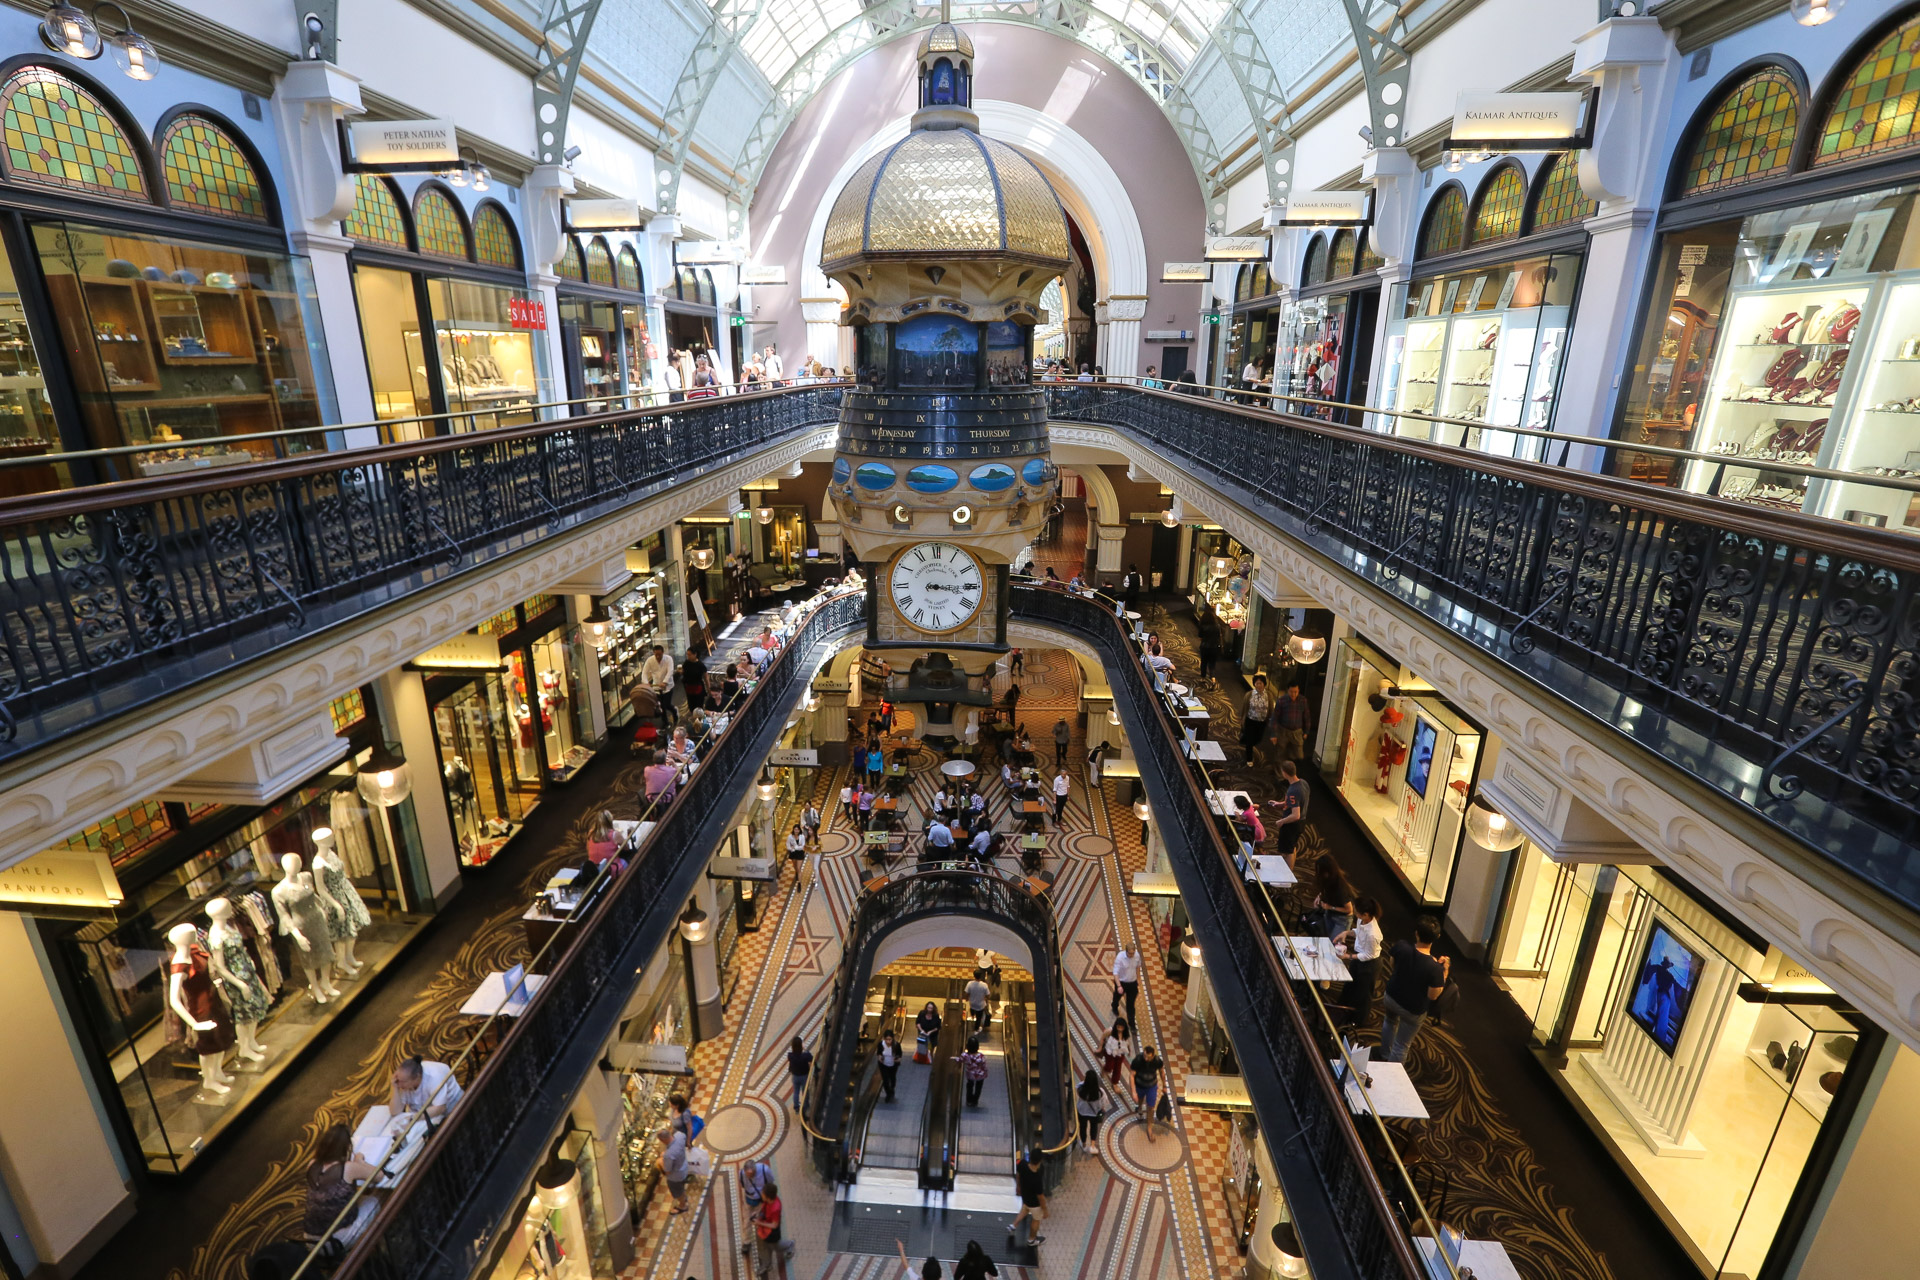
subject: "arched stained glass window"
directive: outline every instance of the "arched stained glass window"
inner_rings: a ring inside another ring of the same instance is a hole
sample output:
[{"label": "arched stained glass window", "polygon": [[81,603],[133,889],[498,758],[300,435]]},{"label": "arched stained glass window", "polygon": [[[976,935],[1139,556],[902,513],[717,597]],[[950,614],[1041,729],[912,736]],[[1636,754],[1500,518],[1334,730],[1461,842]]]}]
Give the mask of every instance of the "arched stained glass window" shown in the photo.
[{"label": "arched stained glass window", "polygon": [[586,245],[585,265],[587,282],[612,287],[616,284],[612,251],[604,237],[596,237]]},{"label": "arched stained glass window", "polygon": [[1598,203],[1586,197],[1578,183],[1578,159],[1571,153],[1563,152],[1552,158],[1545,166],[1536,199],[1531,230],[1537,233],[1551,230],[1584,220],[1598,211]]},{"label": "arched stained glass window", "polygon": [[643,291],[643,284],[639,261],[635,251],[631,245],[623,245],[619,251],[616,260],[616,267],[618,286],[626,291],[637,292]]},{"label": "arched stained glass window", "polygon": [[1252,282],[1253,297],[1260,298],[1268,296],[1276,292],[1272,279],[1269,266],[1265,263],[1255,265]]},{"label": "arched stained glass window", "polygon": [[520,266],[517,238],[505,214],[497,205],[486,203],[477,208],[472,223],[477,260],[484,264],[512,269]]},{"label": "arched stained glass window", "polygon": [[0,89],[0,132],[3,136],[6,177],[19,182],[127,200],[151,200],[148,184],[134,147],[118,122],[91,93],[51,68],[29,65],[14,73]]},{"label": "arched stained glass window", "polygon": [[699,302],[709,306],[717,306],[717,292],[710,270],[702,268],[699,273]]},{"label": "arched stained glass window", "polygon": [[1450,184],[1431,204],[1416,256],[1424,258],[1454,251],[1461,247],[1466,222],[1467,206],[1463,189],[1457,184]]},{"label": "arched stained glass window", "polygon": [[697,301],[699,288],[697,274],[693,267],[681,267],[676,271],[675,284],[675,297],[682,301]]},{"label": "arched stained glass window", "polygon": [[1812,162],[1815,167],[1915,146],[1916,113],[1920,108],[1920,15],[1889,33],[1852,71],[1833,103]]},{"label": "arched stained glass window", "polygon": [[414,204],[415,225],[420,253],[440,257],[467,260],[470,256],[465,228],[458,210],[449,196],[435,186],[422,186],[416,194]]},{"label": "arched stained glass window", "polygon": [[160,140],[159,150],[169,201],[176,207],[221,217],[266,223],[270,216],[261,183],[251,163],[226,131],[213,121],[193,112],[177,116],[167,127]]},{"label": "arched stained glass window", "polygon": [[1685,197],[1751,182],[1787,169],[1800,110],[1798,89],[1786,71],[1769,66],[1743,79],[1715,108],[1695,144],[1680,194]]},{"label": "arched stained glass window", "polygon": [[557,265],[557,272],[561,277],[584,282],[585,276],[583,257],[577,240],[570,238],[566,241],[565,252]]},{"label": "arched stained glass window", "polygon": [[1339,279],[1354,274],[1356,258],[1356,234],[1351,230],[1340,230],[1333,238],[1329,258],[1328,279]]},{"label": "arched stained glass window", "polygon": [[1323,236],[1315,235],[1310,242],[1306,252],[1302,269],[1302,287],[1310,287],[1324,282],[1327,278],[1327,245]]},{"label": "arched stained glass window", "polygon": [[1384,265],[1384,259],[1375,250],[1371,240],[1371,234],[1362,235],[1356,270],[1363,272],[1373,271]]},{"label": "arched stained glass window", "polygon": [[1255,269],[1251,266],[1242,266],[1239,270],[1236,284],[1235,301],[1247,301],[1254,296],[1252,289]]},{"label": "arched stained glass window", "polygon": [[343,223],[343,229],[348,236],[359,241],[405,250],[410,248],[405,220],[398,200],[388,183],[374,174],[356,174],[356,203]]},{"label": "arched stained glass window", "polygon": [[1526,201],[1527,187],[1521,171],[1517,166],[1509,164],[1500,167],[1483,185],[1477,201],[1469,244],[1491,243],[1515,238],[1519,235]]}]

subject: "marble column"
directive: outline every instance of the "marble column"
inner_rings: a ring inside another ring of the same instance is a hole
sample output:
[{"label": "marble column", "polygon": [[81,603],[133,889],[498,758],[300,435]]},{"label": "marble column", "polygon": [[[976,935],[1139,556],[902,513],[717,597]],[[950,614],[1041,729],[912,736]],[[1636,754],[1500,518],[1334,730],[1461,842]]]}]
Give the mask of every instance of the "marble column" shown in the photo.
[{"label": "marble column", "polygon": [[1142,367],[1140,356],[1142,329],[1148,300],[1146,295],[1116,295],[1108,299],[1106,307],[1104,367],[1109,377],[1130,377],[1138,375]]},{"label": "marble column", "polygon": [[427,890],[436,906],[444,906],[461,888],[460,864],[430,712],[420,673],[397,669],[375,681],[375,697],[383,731],[390,741],[397,741],[413,776],[412,802]]},{"label": "marble column", "polygon": [[703,874],[697,883],[694,896],[700,908],[710,918],[706,939],[696,944],[681,943],[691,948],[694,1009],[693,1014],[694,1031],[698,1040],[707,1040],[719,1035],[724,1029],[723,1007],[716,942],[719,934],[717,902],[711,879]]}]

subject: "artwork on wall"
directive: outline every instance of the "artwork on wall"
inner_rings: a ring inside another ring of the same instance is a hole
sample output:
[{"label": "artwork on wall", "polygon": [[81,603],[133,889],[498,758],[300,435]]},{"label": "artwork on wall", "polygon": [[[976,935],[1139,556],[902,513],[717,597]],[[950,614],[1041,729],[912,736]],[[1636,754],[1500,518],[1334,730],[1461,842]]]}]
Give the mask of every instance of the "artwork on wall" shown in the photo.
[{"label": "artwork on wall", "polygon": [[1670,1057],[1674,1053],[1705,966],[1704,957],[1682,942],[1662,920],[1655,918],[1651,924],[1645,950],[1627,1012]]}]

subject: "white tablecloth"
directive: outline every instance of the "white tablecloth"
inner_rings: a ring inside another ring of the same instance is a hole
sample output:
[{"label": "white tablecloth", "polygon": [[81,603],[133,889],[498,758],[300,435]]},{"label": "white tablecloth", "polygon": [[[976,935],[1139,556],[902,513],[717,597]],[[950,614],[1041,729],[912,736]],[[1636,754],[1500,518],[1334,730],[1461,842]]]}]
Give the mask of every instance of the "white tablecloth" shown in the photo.
[{"label": "white tablecloth", "polygon": [[1220,743],[1207,739],[1186,743],[1186,755],[1191,759],[1196,758],[1205,762],[1224,763],[1227,758],[1224,749]]},{"label": "white tablecloth", "polygon": [[[1351,974],[1344,963],[1335,955],[1332,941],[1325,937],[1295,936],[1289,938],[1295,951],[1288,951],[1286,940],[1274,935],[1273,942],[1289,975],[1296,979],[1329,982],[1351,981]],[[1305,966],[1304,974],[1293,952],[1298,951]]]},{"label": "white tablecloth", "polygon": [[[499,1012],[507,1016],[517,1016],[518,1009],[505,1007],[509,994],[506,987],[506,976],[503,971],[490,972],[458,1011],[464,1016],[485,1018]],[[544,975],[530,974],[525,976],[525,995],[522,1004],[540,989],[546,980]]]},{"label": "white tablecloth", "polygon": [[1283,857],[1275,855],[1256,855],[1251,860],[1255,868],[1257,880],[1270,887],[1281,888],[1290,887],[1297,883],[1297,877]]},{"label": "white tablecloth", "polygon": [[1206,795],[1211,812],[1218,816],[1237,816],[1239,810],[1235,802],[1239,798],[1251,799],[1249,793],[1242,791],[1218,790],[1207,790]]},{"label": "white tablecloth", "polygon": [[[1371,1061],[1363,1068],[1373,1083],[1363,1091],[1358,1081],[1349,1078],[1345,1084],[1345,1092],[1351,1110],[1357,1115],[1365,1115],[1368,1111],[1366,1098],[1371,1098],[1373,1110],[1383,1117],[1396,1118],[1429,1119],[1430,1115],[1402,1063]],[[1341,1060],[1335,1059],[1330,1062],[1337,1080],[1342,1069]]]},{"label": "white tablecloth", "polygon": [[[1484,1240],[1466,1240],[1461,1242],[1458,1266],[1472,1270],[1475,1280],[1521,1280],[1503,1245],[1497,1242]],[[1431,1237],[1421,1236],[1414,1239],[1432,1280],[1450,1280],[1451,1274],[1439,1256],[1437,1244]]]},{"label": "white tablecloth", "polygon": [[409,1115],[410,1124],[396,1132],[391,1132],[393,1117],[387,1104],[379,1104],[370,1108],[352,1134],[353,1152],[368,1163],[379,1167],[390,1151],[396,1151],[386,1162],[384,1175],[375,1181],[376,1186],[390,1187],[394,1185],[420,1151],[427,1135],[427,1127],[423,1118],[416,1114]]}]

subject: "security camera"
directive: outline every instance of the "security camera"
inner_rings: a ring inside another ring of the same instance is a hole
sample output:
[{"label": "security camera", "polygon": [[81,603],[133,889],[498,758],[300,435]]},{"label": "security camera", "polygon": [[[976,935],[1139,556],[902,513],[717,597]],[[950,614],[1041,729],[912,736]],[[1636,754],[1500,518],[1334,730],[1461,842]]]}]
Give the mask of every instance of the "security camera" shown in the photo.
[{"label": "security camera", "polygon": [[1370,125],[1361,125],[1358,130],[1358,134],[1363,141],[1371,147],[1373,144],[1373,132]]},{"label": "security camera", "polygon": [[581,146],[576,145],[567,148],[563,154],[565,161],[570,164],[579,158],[582,152]]},{"label": "security camera", "polygon": [[325,28],[324,23],[317,13],[309,12],[304,15],[303,23],[307,36],[306,56],[308,60],[321,60]]}]

